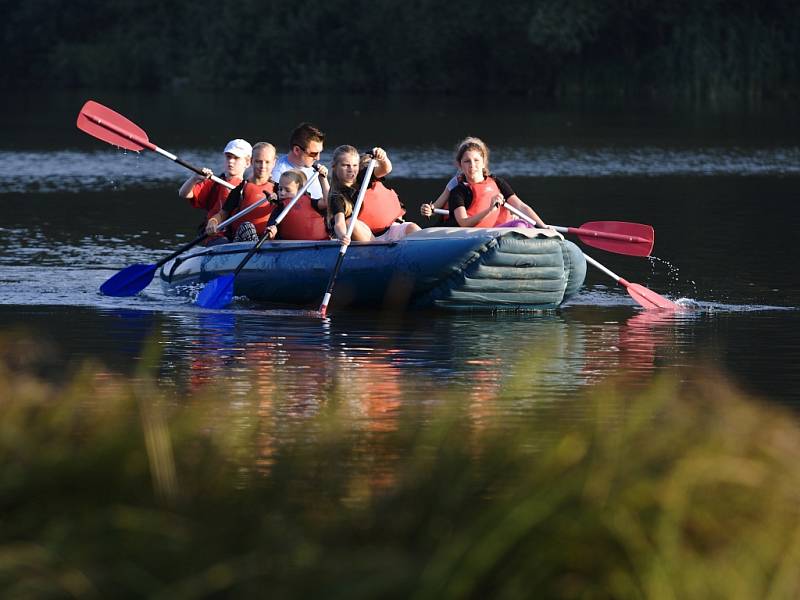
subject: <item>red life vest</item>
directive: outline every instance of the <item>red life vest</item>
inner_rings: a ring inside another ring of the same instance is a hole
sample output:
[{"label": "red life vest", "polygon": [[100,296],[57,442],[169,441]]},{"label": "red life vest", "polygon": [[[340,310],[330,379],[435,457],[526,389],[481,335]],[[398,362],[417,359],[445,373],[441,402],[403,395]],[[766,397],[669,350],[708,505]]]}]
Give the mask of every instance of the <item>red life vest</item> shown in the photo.
[{"label": "red life vest", "polygon": [[368,225],[374,234],[382,233],[399,218],[403,216],[405,212],[395,191],[388,188],[380,181],[375,181],[366,191],[358,219]]},{"label": "red life vest", "polygon": [[[490,207],[494,197],[501,193],[493,177],[489,176],[479,183],[467,183],[471,190],[472,194],[472,201],[469,207],[466,209],[468,216],[473,216],[485,210]],[[491,212],[472,227],[493,227],[510,221],[512,217],[507,209],[503,208],[496,212]]]},{"label": "red life vest", "polygon": [[[255,226],[257,234],[260,236],[264,233],[267,223],[275,205],[269,202],[266,202],[250,212],[242,218],[236,220],[229,226],[231,234],[234,235],[240,225],[244,222],[249,221]],[[263,184],[257,184],[250,182],[245,183],[241,200],[238,206],[234,211],[234,214],[242,211],[263,198],[265,193],[270,194],[275,191],[275,183],[270,180]]]},{"label": "red life vest", "polygon": [[[193,207],[206,210],[206,220],[220,211],[230,191],[228,188],[217,183],[210,179],[205,179],[192,187],[193,197],[188,200]],[[220,177],[226,179],[231,185],[236,186],[243,180],[237,177],[228,179],[224,176]]]},{"label": "red life vest", "polygon": [[325,240],[329,239],[323,218],[313,207],[310,194],[306,193],[297,201],[278,226],[278,235],[280,239],[289,240]]}]

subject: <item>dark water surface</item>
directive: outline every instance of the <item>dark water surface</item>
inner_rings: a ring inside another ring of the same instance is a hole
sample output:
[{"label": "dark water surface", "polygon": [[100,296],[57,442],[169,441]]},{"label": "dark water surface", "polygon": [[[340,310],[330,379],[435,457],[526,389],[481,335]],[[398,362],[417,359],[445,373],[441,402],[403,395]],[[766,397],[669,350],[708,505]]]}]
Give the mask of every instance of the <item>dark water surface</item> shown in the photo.
[{"label": "dark water surface", "polygon": [[[272,140],[282,151],[291,126],[304,119],[314,120],[329,133],[325,162],[337,144],[384,145],[395,162],[395,185],[417,223],[419,203],[434,199],[452,173],[451,148],[463,135],[480,135],[492,146],[492,166],[550,223],[576,226],[586,221],[612,219],[651,223],[656,229],[655,259],[646,260],[583,249],[618,274],[686,304],[689,309],[674,315],[644,311],[606,275],[590,270],[584,291],[558,311],[546,313],[470,314],[425,313],[394,315],[381,311],[333,311],[327,320],[270,310],[242,299],[225,311],[198,310],[187,298],[166,297],[156,282],[135,298],[105,298],[96,291],[101,282],[127,264],[154,262],[190,238],[202,217],[177,199],[176,190],[189,173],[154,153],[123,153],[77,130],[73,123],[86,96],[9,97],[0,144],[0,197],[4,216],[0,224],[0,331],[15,325],[53,343],[60,355],[53,368],[68,370],[85,358],[99,359],[114,370],[134,373],[145,340],[156,339],[162,348],[161,383],[182,390],[227,378],[237,393],[269,396],[278,384],[288,389],[278,412],[291,419],[316,412],[318,392],[336,385],[349,386],[354,416],[380,423],[393,418],[406,391],[434,398],[444,385],[453,385],[478,416],[517,419],[535,402],[568,402],[577,392],[621,372],[629,380],[645,383],[660,372],[706,365],[720,367],[748,390],[782,403],[800,403],[800,287],[795,273],[800,255],[792,237],[800,224],[800,129],[796,115],[778,110],[744,114],[704,114],[624,109],[558,111],[528,106],[520,100],[501,105],[471,107],[452,101],[278,98],[271,106],[259,98],[94,96],[143,127],[155,143],[191,162],[220,168],[218,151],[229,137]],[[491,400],[500,386],[514,390],[501,406]],[[690,368],[684,377],[705,376]]]}]

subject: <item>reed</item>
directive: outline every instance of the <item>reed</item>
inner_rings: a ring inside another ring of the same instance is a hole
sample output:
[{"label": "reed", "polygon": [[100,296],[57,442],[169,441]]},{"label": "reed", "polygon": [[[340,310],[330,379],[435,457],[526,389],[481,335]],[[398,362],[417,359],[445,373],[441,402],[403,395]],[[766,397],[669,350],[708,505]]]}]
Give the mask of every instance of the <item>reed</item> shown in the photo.
[{"label": "reed", "polygon": [[[489,417],[475,418],[446,389],[436,401],[408,396],[395,427],[375,431],[349,412],[346,388],[333,389],[318,400],[324,411],[291,425],[266,417],[259,401],[229,403],[222,386],[183,396],[160,388],[147,373],[158,357],[152,346],[141,373],[126,379],[89,363],[64,384],[47,383],[14,351],[0,352],[0,462],[0,593],[4,597],[230,597],[462,598],[466,597],[641,598],[789,598],[800,594],[800,472],[800,430],[795,415],[743,396],[717,375],[709,374],[701,384],[686,385],[677,373],[641,390],[612,381],[565,405],[540,402],[526,421],[498,426]],[[498,394],[519,399],[519,383],[512,379]],[[281,402],[280,389],[270,401]]]}]

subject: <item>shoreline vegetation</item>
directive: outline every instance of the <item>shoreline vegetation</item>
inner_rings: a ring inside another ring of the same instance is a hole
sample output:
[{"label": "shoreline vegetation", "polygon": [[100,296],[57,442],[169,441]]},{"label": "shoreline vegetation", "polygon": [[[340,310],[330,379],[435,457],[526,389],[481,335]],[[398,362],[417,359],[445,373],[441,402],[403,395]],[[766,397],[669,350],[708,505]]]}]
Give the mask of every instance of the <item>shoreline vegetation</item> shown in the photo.
[{"label": "shoreline vegetation", "polygon": [[209,0],[161,2],[153,0],[80,0],[65,10],[58,0],[10,4],[4,13],[3,45],[13,54],[0,75],[1,89],[106,89],[168,91],[219,90],[263,92],[361,92],[383,94],[407,92],[437,94],[516,94],[551,100],[619,98],[661,100],[666,98],[711,104],[730,101],[751,103],[797,98],[800,93],[800,3],[788,0],[753,2],[738,0],[606,2],[602,0],[517,0],[494,4],[472,0],[453,6],[431,0],[391,3],[296,2],[265,5],[254,0],[223,4]]},{"label": "shoreline vegetation", "polygon": [[[346,388],[336,386],[319,398],[320,413],[292,426],[278,419],[281,394],[230,403],[222,383],[187,394],[159,387],[153,374],[161,359],[154,339],[143,352],[138,373],[129,379],[91,363],[57,384],[40,376],[49,359],[45,350],[20,336],[0,338],[0,459],[4,466],[0,474],[0,587],[3,597],[231,597],[463,598],[467,597],[788,598],[800,594],[800,502],[800,426],[791,412],[747,397],[713,372],[689,386],[678,374],[662,377],[646,388],[628,386],[623,379],[596,386],[566,407],[531,395],[531,417],[511,426],[497,427],[489,416],[470,415],[451,391],[443,390],[440,399],[406,397],[394,426],[374,429],[349,406]],[[512,378],[498,394],[520,395]]]}]

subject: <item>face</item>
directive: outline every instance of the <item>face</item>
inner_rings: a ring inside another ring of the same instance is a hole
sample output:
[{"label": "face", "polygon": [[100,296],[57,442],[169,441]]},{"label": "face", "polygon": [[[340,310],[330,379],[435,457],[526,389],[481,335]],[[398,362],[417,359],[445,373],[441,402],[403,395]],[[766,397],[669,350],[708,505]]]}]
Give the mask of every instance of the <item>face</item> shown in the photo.
[{"label": "face", "polygon": [[297,182],[287,177],[281,177],[279,181],[278,195],[281,200],[292,200],[299,190],[299,186]]},{"label": "face", "polygon": [[485,163],[482,153],[477,150],[467,150],[462,156],[458,165],[469,182],[478,182],[484,179],[483,171]]},{"label": "face", "polygon": [[337,179],[347,186],[352,186],[355,182],[358,174],[359,166],[359,158],[358,154],[352,153],[347,154],[342,154],[333,168],[336,175]]},{"label": "face", "polygon": [[323,144],[318,141],[310,141],[307,147],[303,148],[299,146],[295,146],[294,149],[299,159],[303,166],[308,167],[312,166],[319,158],[323,149]]},{"label": "face", "polygon": [[239,177],[241,178],[245,170],[250,164],[250,156],[238,157],[231,153],[225,153],[225,168],[226,174],[230,177]]},{"label": "face", "polygon": [[254,153],[252,161],[253,173],[254,177],[259,181],[268,179],[275,164],[275,151],[268,148],[261,148]]}]

